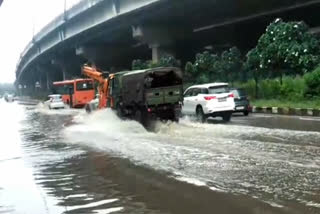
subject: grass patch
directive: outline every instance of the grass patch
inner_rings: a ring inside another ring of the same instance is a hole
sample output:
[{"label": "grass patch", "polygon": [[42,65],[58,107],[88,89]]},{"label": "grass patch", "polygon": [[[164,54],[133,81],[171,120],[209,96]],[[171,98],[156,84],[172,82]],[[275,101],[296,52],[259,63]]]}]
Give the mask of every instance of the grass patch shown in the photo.
[{"label": "grass patch", "polygon": [[311,108],[320,109],[320,99],[314,100],[310,100],[292,101],[284,100],[270,99],[268,100],[262,99],[258,100],[252,100],[251,103],[252,106],[263,107],[279,107],[298,108]]}]

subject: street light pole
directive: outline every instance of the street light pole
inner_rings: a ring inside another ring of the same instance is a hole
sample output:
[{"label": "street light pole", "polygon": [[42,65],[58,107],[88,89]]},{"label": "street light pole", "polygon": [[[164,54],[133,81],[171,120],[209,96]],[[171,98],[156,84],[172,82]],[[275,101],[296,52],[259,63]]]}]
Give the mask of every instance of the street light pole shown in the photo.
[{"label": "street light pole", "polygon": [[66,21],[67,16],[66,18],[67,3],[67,0],[64,0],[64,20]]}]

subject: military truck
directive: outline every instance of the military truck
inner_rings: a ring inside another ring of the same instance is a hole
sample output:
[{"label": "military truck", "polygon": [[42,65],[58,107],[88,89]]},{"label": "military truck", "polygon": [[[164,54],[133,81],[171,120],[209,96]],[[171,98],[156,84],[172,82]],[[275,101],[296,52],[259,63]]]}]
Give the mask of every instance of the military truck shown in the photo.
[{"label": "military truck", "polygon": [[113,107],[117,112],[120,117],[130,117],[140,122],[145,125],[149,122],[154,119],[178,121],[180,114],[183,96],[182,77],[182,73],[180,69],[176,68],[154,68],[151,69],[117,73],[110,76],[109,89],[109,95],[113,103]]},{"label": "military truck", "polygon": [[[156,119],[178,121],[180,115],[183,98],[182,73],[179,68],[169,67],[164,68],[155,68],[144,70],[117,72],[119,73],[110,74],[107,81],[103,81],[100,74],[99,76],[100,80],[100,90],[103,97],[100,95],[100,106],[114,109],[120,118],[130,118],[138,121],[146,126],[152,121]],[[84,68],[84,74],[90,75],[90,71],[92,73],[88,68]],[[91,77],[95,77],[92,74]]]}]

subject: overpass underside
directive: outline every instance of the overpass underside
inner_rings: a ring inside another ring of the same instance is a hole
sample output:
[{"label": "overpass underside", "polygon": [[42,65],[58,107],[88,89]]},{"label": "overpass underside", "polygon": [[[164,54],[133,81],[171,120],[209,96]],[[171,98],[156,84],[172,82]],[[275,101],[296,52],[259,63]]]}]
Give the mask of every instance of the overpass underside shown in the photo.
[{"label": "overpass underside", "polygon": [[[81,75],[80,67],[83,63],[90,62],[105,70],[115,71],[130,69],[132,60],[137,59],[156,60],[164,53],[170,53],[183,62],[193,59],[196,53],[208,49],[214,52],[220,52],[232,46],[238,46],[243,53],[255,46],[258,38],[264,31],[267,25],[276,18],[280,17],[287,21],[304,21],[311,27],[319,27],[320,17],[320,0],[285,0],[281,1],[273,0],[266,1],[248,0],[241,1],[237,0],[160,0],[143,7],[120,15],[100,24],[85,29],[74,36],[64,40],[47,50],[22,69],[17,69],[17,82],[24,84],[32,85],[40,79],[44,87],[51,85],[47,82]],[[77,25],[81,21],[90,23],[90,19],[97,19],[97,13],[103,12],[109,1],[103,1],[72,20],[66,21],[64,28]],[[140,2],[149,0],[136,0]],[[121,5],[115,5],[120,9]]]}]

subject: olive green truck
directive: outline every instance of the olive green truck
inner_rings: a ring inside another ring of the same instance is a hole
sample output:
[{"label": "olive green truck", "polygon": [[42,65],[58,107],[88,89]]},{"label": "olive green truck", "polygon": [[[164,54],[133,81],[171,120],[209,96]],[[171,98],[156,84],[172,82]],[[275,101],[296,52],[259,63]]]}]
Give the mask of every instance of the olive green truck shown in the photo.
[{"label": "olive green truck", "polygon": [[148,125],[149,122],[156,119],[165,120],[178,121],[180,116],[183,97],[182,72],[179,68],[169,67],[164,68],[155,68],[144,70],[121,72],[110,75],[109,78],[108,95],[111,101],[110,105],[117,113],[119,117],[135,119],[144,125]]}]

